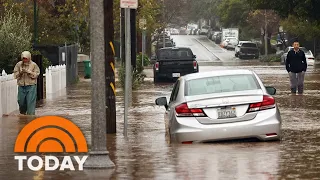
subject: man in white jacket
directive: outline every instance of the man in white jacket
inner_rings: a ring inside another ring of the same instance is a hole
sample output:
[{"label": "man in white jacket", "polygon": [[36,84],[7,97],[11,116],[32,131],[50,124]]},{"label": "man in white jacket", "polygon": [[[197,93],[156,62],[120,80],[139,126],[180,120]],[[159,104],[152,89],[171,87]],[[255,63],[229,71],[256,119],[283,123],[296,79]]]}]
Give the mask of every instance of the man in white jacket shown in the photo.
[{"label": "man in white jacket", "polygon": [[24,51],[21,55],[21,61],[19,61],[16,65],[14,69],[14,76],[17,80],[18,88],[18,102],[19,106],[20,114],[27,115],[35,115],[36,102],[37,96],[37,79],[40,73],[40,69],[39,69],[38,65],[31,60],[31,53],[28,51]]}]

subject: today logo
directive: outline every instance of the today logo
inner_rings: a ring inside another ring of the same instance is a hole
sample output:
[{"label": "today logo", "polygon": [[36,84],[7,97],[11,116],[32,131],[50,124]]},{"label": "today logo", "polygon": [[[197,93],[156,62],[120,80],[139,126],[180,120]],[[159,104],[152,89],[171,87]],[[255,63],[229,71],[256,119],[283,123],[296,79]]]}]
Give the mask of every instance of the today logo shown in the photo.
[{"label": "today logo", "polygon": [[[24,127],[19,134],[16,139],[14,150],[15,153],[86,153],[88,152],[87,143],[85,138],[83,134],[79,128],[72,122],[64,118],[55,116],[46,116],[35,119]],[[75,170],[75,168],[73,164],[72,157],[78,165],[78,169],[79,171],[83,170],[83,166],[88,156],[83,156],[81,159],[79,156],[63,156],[63,159],[60,165],[59,159],[55,156],[44,156],[44,160],[39,156],[34,155],[28,158],[27,156],[15,156],[14,159],[18,161],[18,170],[22,171],[25,160],[27,161],[27,165],[30,170],[37,171],[43,168],[44,163],[45,165],[45,171],[51,171],[56,170],[60,167],[60,172],[66,169]]]}]

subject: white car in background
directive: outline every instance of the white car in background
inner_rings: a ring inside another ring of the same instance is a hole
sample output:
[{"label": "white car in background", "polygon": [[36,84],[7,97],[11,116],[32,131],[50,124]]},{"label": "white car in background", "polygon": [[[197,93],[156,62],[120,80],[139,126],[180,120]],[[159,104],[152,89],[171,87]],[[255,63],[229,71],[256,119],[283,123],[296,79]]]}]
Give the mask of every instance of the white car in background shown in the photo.
[{"label": "white car in background", "polygon": [[[310,51],[312,50],[308,50],[304,47],[300,47],[300,51],[301,49],[305,54],[307,62],[307,65],[313,66],[315,62],[315,58],[312,52]],[[294,48],[292,47],[288,47],[284,52],[281,57],[281,64],[285,64],[288,52]]]},{"label": "white car in background", "polygon": [[232,41],[237,41],[237,38],[233,37],[227,37],[221,44],[222,47],[225,48],[226,48],[229,42]]},{"label": "white car in background", "polygon": [[203,35],[207,35],[209,30],[209,26],[204,26],[200,29],[200,33],[198,34]]},{"label": "white car in background", "polygon": [[239,41],[236,39],[230,39],[230,40],[227,45],[226,48],[228,50],[234,50],[236,46],[237,46]]}]

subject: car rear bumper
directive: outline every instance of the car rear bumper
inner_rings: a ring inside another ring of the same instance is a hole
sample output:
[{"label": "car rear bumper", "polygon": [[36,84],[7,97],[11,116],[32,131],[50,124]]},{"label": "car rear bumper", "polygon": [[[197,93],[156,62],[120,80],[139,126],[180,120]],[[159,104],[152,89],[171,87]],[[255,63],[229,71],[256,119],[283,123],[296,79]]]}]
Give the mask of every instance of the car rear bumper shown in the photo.
[{"label": "car rear bumper", "polygon": [[[154,77],[158,78],[162,78],[173,79],[178,78],[185,75],[193,73],[197,73],[199,71],[194,70],[196,71],[185,72],[172,72],[160,73],[156,72],[158,73],[154,73]],[[175,73],[180,73],[180,76],[178,77],[173,77],[173,74]]]},{"label": "car rear bumper", "polygon": [[[281,118],[279,114],[275,108],[270,110],[266,110],[258,113],[255,119],[249,121],[245,121],[232,123],[216,124],[206,125],[199,123],[196,119],[192,117],[188,118],[177,118],[171,130],[171,134],[172,140],[179,143],[184,142],[204,142],[226,140],[241,139],[252,138],[256,138],[262,141],[275,140],[279,140],[281,136]],[[277,135],[269,135],[275,133]]]}]

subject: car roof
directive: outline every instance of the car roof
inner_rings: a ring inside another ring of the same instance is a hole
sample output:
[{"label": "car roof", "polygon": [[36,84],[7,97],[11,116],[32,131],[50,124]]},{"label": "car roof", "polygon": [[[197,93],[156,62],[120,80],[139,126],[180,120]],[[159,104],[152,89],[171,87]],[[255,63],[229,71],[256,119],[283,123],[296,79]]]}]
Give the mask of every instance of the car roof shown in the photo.
[{"label": "car roof", "polygon": [[230,69],[226,70],[215,70],[208,72],[202,72],[189,74],[181,77],[181,78],[186,80],[187,81],[197,79],[212,77],[219,76],[237,75],[244,75],[244,74],[248,75],[252,75],[253,73],[253,71],[245,69]]},{"label": "car roof", "polygon": [[185,49],[192,50],[190,48],[186,47],[164,47],[166,48],[162,48],[158,50],[172,50],[170,49],[174,50],[172,49],[176,50],[181,49]]}]

